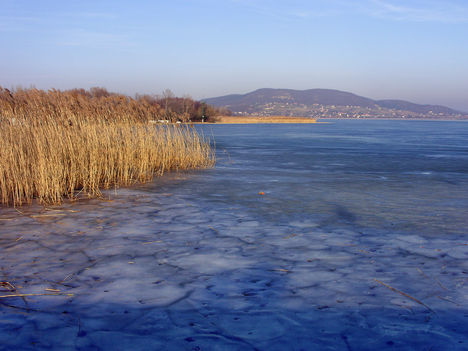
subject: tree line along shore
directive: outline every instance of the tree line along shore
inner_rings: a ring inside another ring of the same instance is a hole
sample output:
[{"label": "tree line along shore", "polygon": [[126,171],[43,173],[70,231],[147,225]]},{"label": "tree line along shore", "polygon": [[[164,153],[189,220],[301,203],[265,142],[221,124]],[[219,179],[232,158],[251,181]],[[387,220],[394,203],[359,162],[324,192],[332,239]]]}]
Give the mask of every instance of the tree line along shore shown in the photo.
[{"label": "tree line along shore", "polygon": [[160,175],[167,171],[211,167],[215,163],[214,151],[208,141],[189,126],[160,123],[150,123],[156,121],[184,122],[201,120],[225,112],[189,98],[177,98],[167,92],[161,97],[142,95],[134,98],[109,92],[104,88],[76,89],[65,91],[56,90],[22,89],[10,90],[0,87],[0,201],[3,205],[17,206],[30,203],[35,199],[44,204],[59,204],[65,199],[75,199],[79,197],[99,197],[102,189],[129,185],[152,180],[155,175]]}]

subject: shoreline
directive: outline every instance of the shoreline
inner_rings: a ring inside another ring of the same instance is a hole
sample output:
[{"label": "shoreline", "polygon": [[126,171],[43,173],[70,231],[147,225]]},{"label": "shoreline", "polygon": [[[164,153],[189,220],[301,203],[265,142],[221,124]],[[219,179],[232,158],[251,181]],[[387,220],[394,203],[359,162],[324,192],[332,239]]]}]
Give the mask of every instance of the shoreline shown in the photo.
[{"label": "shoreline", "polygon": [[199,122],[196,124],[207,124],[205,123],[214,124],[292,124],[305,123],[303,124],[317,123],[317,119],[309,117],[283,116],[241,116],[243,117],[235,116],[220,116],[214,118],[212,122]]},{"label": "shoreline", "polygon": [[261,116],[248,116],[244,117],[232,116],[224,116],[219,120],[204,122],[189,122],[188,124],[231,124],[318,124],[331,123],[334,121],[344,121],[351,120],[355,121],[366,120],[379,121],[377,120],[388,121],[407,121],[411,122],[416,121],[426,121],[441,122],[445,121],[456,122],[468,122],[468,119],[446,119],[424,118],[410,119],[404,118],[319,118],[299,117],[279,116],[279,118],[276,116],[269,117]]},{"label": "shoreline", "polygon": [[399,121],[456,121],[463,122],[463,121],[467,122],[468,118],[462,119],[448,119],[426,118],[411,118],[413,119],[407,118],[375,118],[377,117],[371,118],[335,118],[329,117],[331,118],[319,118],[316,120],[378,120]]}]

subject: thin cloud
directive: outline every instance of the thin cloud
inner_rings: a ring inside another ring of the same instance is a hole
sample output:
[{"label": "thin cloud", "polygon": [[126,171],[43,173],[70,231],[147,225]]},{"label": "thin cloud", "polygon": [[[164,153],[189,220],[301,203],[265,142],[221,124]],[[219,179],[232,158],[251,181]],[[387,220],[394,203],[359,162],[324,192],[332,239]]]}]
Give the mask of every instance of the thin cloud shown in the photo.
[{"label": "thin cloud", "polygon": [[21,32],[25,33],[44,34],[47,39],[53,34],[53,44],[61,46],[88,47],[110,48],[111,47],[127,47],[134,46],[134,42],[129,37],[126,33],[113,33],[95,30],[93,24],[99,22],[115,19],[119,17],[112,13],[96,12],[61,12],[59,13],[44,13],[34,16],[0,16],[0,32],[7,33]]},{"label": "thin cloud", "polygon": [[25,16],[0,16],[0,31],[7,32],[11,32],[26,31],[41,22],[41,17]]},{"label": "thin cloud", "polygon": [[73,18],[92,19],[98,19],[109,20],[118,19],[118,17],[120,17],[113,13],[101,12],[76,12],[72,13],[65,13],[60,16],[65,16]]},{"label": "thin cloud", "polygon": [[411,2],[407,1],[403,4],[401,2],[388,0],[372,0],[366,10],[369,15],[376,17],[400,21],[427,22],[468,22],[468,5],[465,5],[459,2],[443,1],[415,1]]},{"label": "thin cloud", "polygon": [[232,0],[232,2],[260,15],[282,20],[306,19],[310,18],[342,16],[362,15],[384,19],[399,21],[428,22],[468,22],[468,3],[464,0],[405,0],[327,0],[317,0],[313,1],[295,0],[282,3],[263,0]]},{"label": "thin cloud", "polygon": [[292,20],[331,16],[337,14],[336,8],[333,5],[334,1],[329,0],[325,2],[323,1],[316,1],[314,5],[308,2],[300,1],[291,1],[285,4],[271,3],[270,1],[260,0],[232,0],[232,2],[260,15],[273,18],[279,20]]},{"label": "thin cloud", "polygon": [[111,20],[115,20],[119,17],[113,13],[95,12],[70,12],[68,13],[46,13],[36,14],[33,16],[6,16],[4,15],[0,16],[0,31],[5,32],[20,32],[35,31],[33,32],[41,31],[48,27],[51,23],[55,23],[58,27],[85,20],[88,22]]},{"label": "thin cloud", "polygon": [[134,42],[126,35],[113,34],[104,32],[92,31],[81,29],[77,29],[73,30],[67,31],[65,36],[68,40],[57,43],[62,46],[87,47],[94,47],[105,48],[118,46],[119,47],[126,47],[133,46]]},{"label": "thin cloud", "polygon": [[285,19],[284,14],[281,14],[274,6],[270,6],[266,5],[261,1],[261,2],[245,0],[232,0],[233,2],[234,3],[243,7],[252,12],[253,12],[262,16],[272,17],[276,19],[281,20]]}]

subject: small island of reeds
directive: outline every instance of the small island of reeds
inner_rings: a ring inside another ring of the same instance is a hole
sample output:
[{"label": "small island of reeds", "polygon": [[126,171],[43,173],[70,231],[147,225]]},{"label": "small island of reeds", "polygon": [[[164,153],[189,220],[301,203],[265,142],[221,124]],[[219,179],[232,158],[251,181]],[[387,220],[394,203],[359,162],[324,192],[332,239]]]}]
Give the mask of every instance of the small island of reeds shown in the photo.
[{"label": "small island of reeds", "polygon": [[[27,89],[8,90],[0,87],[0,202],[4,205],[17,206],[30,203],[35,199],[44,204],[57,204],[66,199],[74,199],[78,196],[95,197],[101,195],[101,189],[124,186],[152,180],[155,175],[160,175],[167,171],[211,167],[214,163],[214,153],[208,141],[199,135],[194,129],[182,124],[159,123],[169,112],[147,97],[133,98],[97,89],[89,91],[75,89],[70,91]],[[170,121],[178,120],[178,115],[171,112]]]}]

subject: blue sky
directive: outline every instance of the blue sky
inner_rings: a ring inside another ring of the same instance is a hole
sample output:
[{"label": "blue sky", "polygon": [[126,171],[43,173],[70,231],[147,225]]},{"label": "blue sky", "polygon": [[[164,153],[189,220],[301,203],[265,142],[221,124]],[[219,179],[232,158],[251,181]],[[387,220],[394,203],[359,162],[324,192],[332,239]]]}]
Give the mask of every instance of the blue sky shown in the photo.
[{"label": "blue sky", "polygon": [[468,0],[292,0],[288,1],[246,0],[163,0],[159,1],[87,0],[0,0],[0,85],[7,88],[15,86],[64,89],[78,87],[104,86],[111,90],[128,94],[141,93],[159,93],[168,88],[178,95],[188,94],[196,98],[210,97],[234,93],[242,93],[265,87],[298,89],[325,88],[344,90],[373,98],[399,98],[421,103],[441,104],[468,111]]}]

